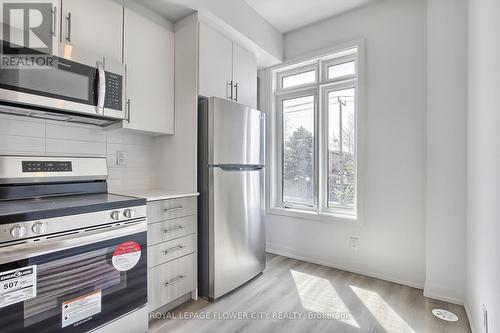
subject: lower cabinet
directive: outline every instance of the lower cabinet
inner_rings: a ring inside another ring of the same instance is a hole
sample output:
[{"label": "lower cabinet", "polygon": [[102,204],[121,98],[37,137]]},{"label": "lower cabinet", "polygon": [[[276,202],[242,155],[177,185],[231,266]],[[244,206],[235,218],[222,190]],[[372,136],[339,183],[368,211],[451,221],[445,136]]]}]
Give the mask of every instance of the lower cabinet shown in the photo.
[{"label": "lower cabinet", "polygon": [[[166,214],[169,219],[159,221],[158,215],[154,215],[151,221],[148,213],[148,307],[150,312],[162,308],[162,310],[170,304],[189,293],[196,295],[197,281],[197,222],[196,215],[180,216]],[[196,214],[196,196],[187,198],[148,202],[148,212],[159,207],[170,207],[173,203],[177,206],[180,200],[186,205],[195,209],[186,209],[184,214]]]}]

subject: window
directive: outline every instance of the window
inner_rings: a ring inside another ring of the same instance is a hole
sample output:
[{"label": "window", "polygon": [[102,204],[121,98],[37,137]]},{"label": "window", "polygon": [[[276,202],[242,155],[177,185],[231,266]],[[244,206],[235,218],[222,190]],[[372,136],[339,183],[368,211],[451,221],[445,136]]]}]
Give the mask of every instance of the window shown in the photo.
[{"label": "window", "polygon": [[303,62],[272,70],[274,104],[272,115],[272,153],[270,189],[271,193],[268,208],[278,214],[301,214],[316,215],[322,218],[338,216],[354,219],[358,218],[358,133],[357,129],[358,109],[359,44],[347,49]]},{"label": "window", "polygon": [[283,89],[289,88],[292,87],[299,86],[315,82],[316,75],[314,70],[305,72],[302,73],[285,76],[282,79],[281,85]]},{"label": "window", "polygon": [[282,140],[283,144],[282,149],[282,165],[283,169],[282,194],[282,201],[285,205],[294,204],[313,207],[314,203],[314,151],[315,147],[314,140],[314,96],[295,97],[282,100],[282,121],[283,127]]}]

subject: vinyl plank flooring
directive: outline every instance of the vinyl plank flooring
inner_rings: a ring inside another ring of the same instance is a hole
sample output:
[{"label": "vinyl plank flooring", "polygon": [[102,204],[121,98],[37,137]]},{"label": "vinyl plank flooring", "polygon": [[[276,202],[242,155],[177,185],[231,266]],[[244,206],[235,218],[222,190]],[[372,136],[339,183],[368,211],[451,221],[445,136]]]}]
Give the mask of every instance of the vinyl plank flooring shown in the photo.
[{"label": "vinyl plank flooring", "polygon": [[[332,268],[274,255],[267,254],[267,269],[260,275],[241,287],[214,303],[203,300],[188,302],[173,310],[164,318],[150,321],[150,333],[176,332],[183,333],[211,332],[224,333],[242,332],[255,333],[303,332],[368,333],[463,333],[470,332],[469,324],[463,307],[423,297],[421,290]],[[434,317],[430,311],[435,308],[442,308],[453,312],[459,316],[460,320],[454,323],[444,322]],[[200,316],[201,314],[210,319],[189,319],[189,316]],[[229,316],[240,316],[236,319],[227,319]]]}]

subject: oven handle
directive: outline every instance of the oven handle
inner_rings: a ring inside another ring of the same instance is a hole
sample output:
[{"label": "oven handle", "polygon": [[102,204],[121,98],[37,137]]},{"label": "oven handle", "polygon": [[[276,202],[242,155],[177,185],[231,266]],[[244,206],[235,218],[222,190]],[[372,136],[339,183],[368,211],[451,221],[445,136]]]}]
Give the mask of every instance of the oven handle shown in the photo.
[{"label": "oven handle", "polygon": [[48,254],[103,241],[126,236],[147,231],[147,226],[144,219],[132,223],[119,226],[107,231],[101,229],[90,231],[83,230],[79,232],[83,236],[78,236],[73,233],[53,240],[27,243],[22,243],[15,245],[0,248],[0,264],[8,263]]},{"label": "oven handle", "polygon": [[102,61],[98,61],[97,64],[98,83],[97,88],[97,98],[96,113],[103,115],[104,113],[104,107],[106,92],[106,79],[105,74],[104,65]]}]

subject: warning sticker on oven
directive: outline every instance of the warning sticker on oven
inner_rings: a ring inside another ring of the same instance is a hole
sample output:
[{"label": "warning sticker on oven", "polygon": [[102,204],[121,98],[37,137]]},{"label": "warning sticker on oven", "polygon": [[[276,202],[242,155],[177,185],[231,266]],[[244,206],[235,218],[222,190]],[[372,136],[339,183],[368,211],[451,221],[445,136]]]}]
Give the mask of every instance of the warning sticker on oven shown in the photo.
[{"label": "warning sticker on oven", "polygon": [[101,312],[101,303],[102,295],[101,290],[97,290],[97,291],[66,301],[62,303],[62,328],[66,327],[92,317],[92,316]]},{"label": "warning sticker on oven", "polygon": [[139,261],[141,256],[141,248],[139,244],[135,242],[131,241],[127,241],[118,245],[113,254],[112,259],[112,263],[115,268],[119,271],[127,271],[134,267]]},{"label": "warning sticker on oven", "polygon": [[13,270],[2,272],[0,272],[0,308],[36,297],[36,293],[37,265],[33,265]]}]

